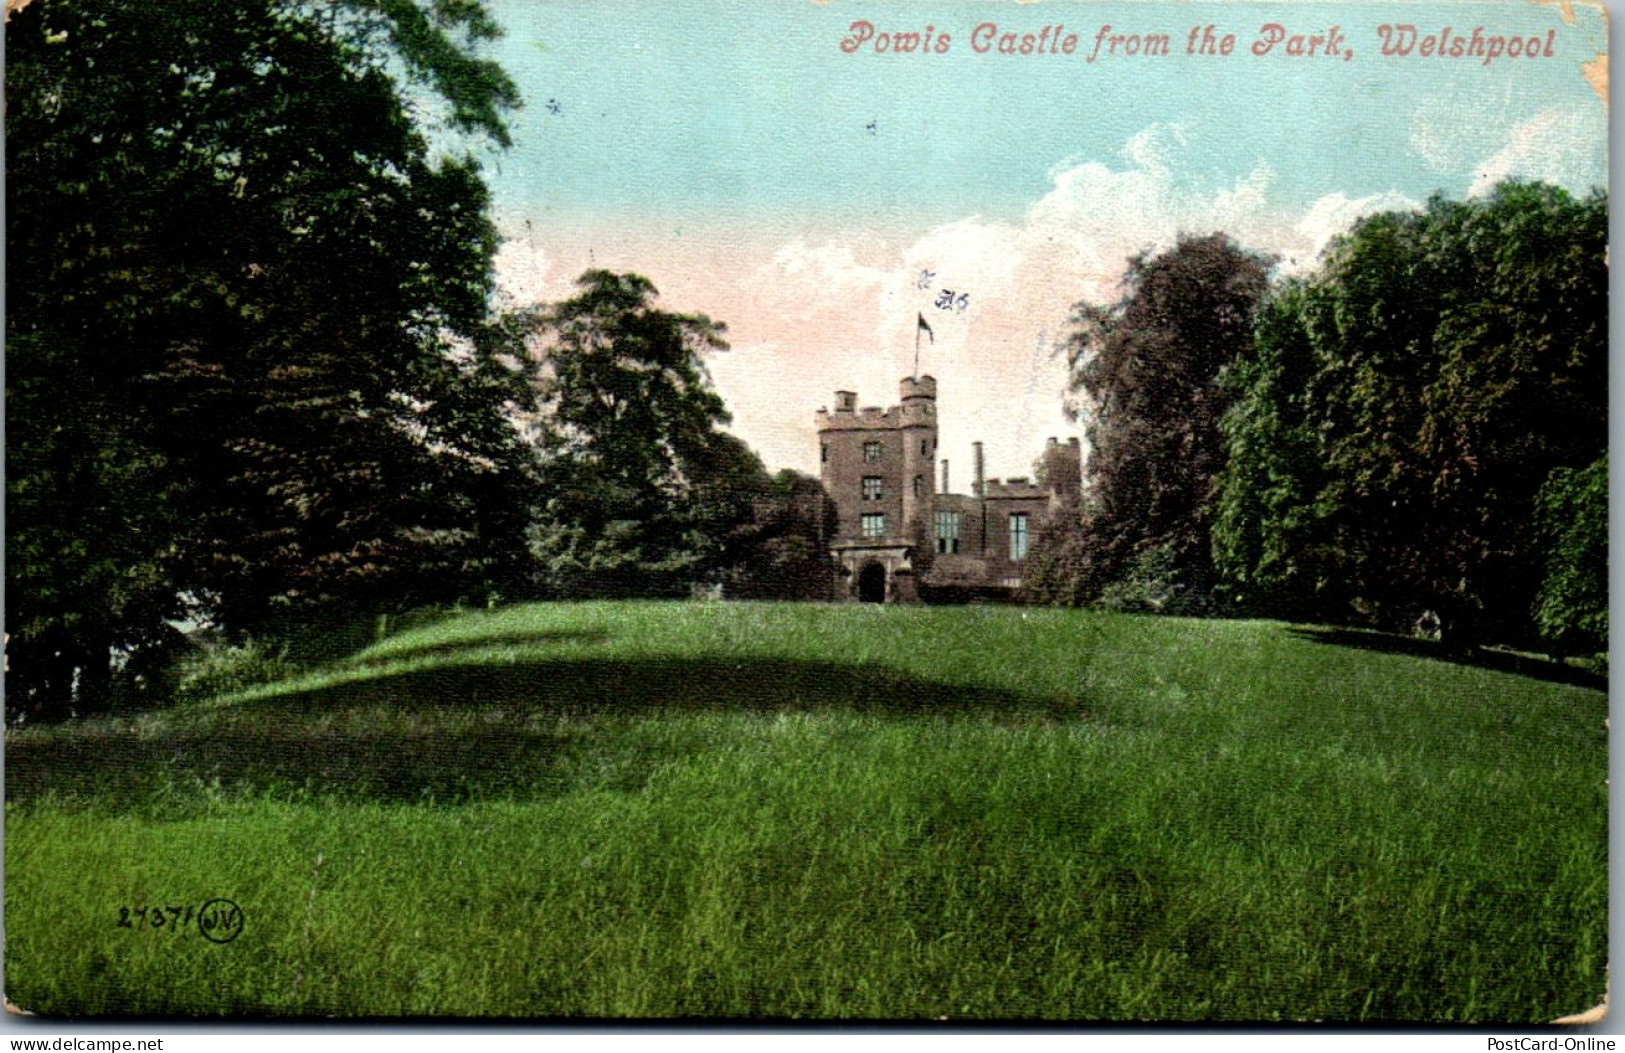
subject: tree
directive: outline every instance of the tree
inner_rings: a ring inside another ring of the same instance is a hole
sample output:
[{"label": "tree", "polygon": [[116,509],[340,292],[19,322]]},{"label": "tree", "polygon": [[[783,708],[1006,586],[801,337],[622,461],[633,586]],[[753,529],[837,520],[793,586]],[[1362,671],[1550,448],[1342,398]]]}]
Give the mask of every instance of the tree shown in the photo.
[{"label": "tree", "polygon": [[1556,468],[1537,495],[1539,537],[1545,554],[1545,574],[1536,600],[1535,621],[1542,636],[1561,652],[1606,652],[1608,635],[1608,470],[1606,454],[1584,469]]},{"label": "tree", "polygon": [[657,289],[642,276],[594,270],[581,275],[578,295],[545,311],[537,319],[536,344],[541,364],[539,398],[544,490],[550,496],[530,540],[549,592],[565,595],[678,595],[725,563],[724,541],[732,526],[749,517],[748,494],[765,474],[753,453],[719,429],[731,419],[711,385],[701,356],[726,347],[724,326],[704,316],[670,313],[656,307]]},{"label": "tree", "polygon": [[167,620],[192,612],[241,633],[291,611],[408,603],[486,589],[519,566],[525,448],[501,415],[502,400],[523,392],[523,375],[502,364],[503,343],[486,310],[495,238],[476,159],[443,149],[456,135],[508,142],[501,115],[518,97],[502,71],[474,53],[498,29],[478,3],[344,3],[64,0],[27,6],[7,22],[8,170],[8,630],[11,635],[9,706],[43,714],[92,704],[122,653],[138,667],[173,635]]},{"label": "tree", "polygon": [[1025,599],[1039,605],[1081,606],[1099,598],[1110,582],[1100,572],[1091,543],[1094,534],[1091,518],[1079,494],[1074,493],[1063,498],[1051,509],[1043,530],[1039,531],[1029,550],[1024,567],[1022,585]]},{"label": "tree", "polygon": [[838,530],[836,506],[817,478],[782,469],[753,495],[751,520],[738,530],[726,571],[725,584],[730,596],[744,599],[831,600],[837,567],[829,552],[829,543]]},{"label": "tree", "polygon": [[1223,377],[1232,401],[1220,423],[1227,445],[1226,465],[1219,475],[1212,539],[1215,564],[1228,602],[1236,608],[1287,617],[1308,617],[1314,612],[1346,604],[1341,578],[1322,573],[1330,564],[1325,549],[1327,538],[1315,533],[1314,499],[1327,480],[1315,430],[1307,419],[1303,396],[1317,365],[1307,323],[1311,301],[1319,291],[1301,281],[1285,281],[1260,305],[1252,357],[1235,363]]},{"label": "tree", "polygon": [[1435,612],[1458,641],[1525,638],[1543,569],[1536,529],[1536,493],[1555,469],[1587,466],[1606,449],[1606,200],[1598,193],[1583,201],[1551,186],[1507,182],[1483,199],[1458,203],[1435,197],[1423,211],[1367,216],[1333,246],[1321,270],[1303,286],[1285,289],[1264,312],[1258,367],[1237,376],[1242,392],[1227,424],[1231,457],[1217,546],[1226,576],[1242,589],[1259,588],[1321,617],[1406,629],[1422,612]]},{"label": "tree", "polygon": [[[1155,550],[1154,562],[1169,578],[1168,587],[1194,600],[1206,594],[1213,580],[1209,536],[1214,514],[1212,487],[1226,455],[1219,422],[1229,398],[1220,381],[1224,371],[1250,354],[1255,308],[1265,288],[1269,260],[1243,249],[1221,233],[1202,237],[1184,237],[1166,253],[1130,259],[1122,297],[1112,305],[1078,304],[1068,347],[1074,391],[1083,394],[1091,450],[1086,469],[1086,499],[1070,540],[1059,530],[1052,547],[1069,553],[1055,565],[1074,567],[1086,584],[1045,581],[1046,593],[1091,601]],[[1056,562],[1041,554],[1042,568]]]}]

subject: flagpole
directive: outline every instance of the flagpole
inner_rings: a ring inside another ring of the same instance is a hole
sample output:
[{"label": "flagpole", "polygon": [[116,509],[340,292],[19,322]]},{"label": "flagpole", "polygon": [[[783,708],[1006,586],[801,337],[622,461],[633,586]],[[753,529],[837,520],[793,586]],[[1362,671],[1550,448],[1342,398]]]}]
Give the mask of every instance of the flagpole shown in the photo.
[{"label": "flagpole", "polygon": [[917,322],[915,334],[914,378],[918,378],[919,374],[918,366],[919,350],[919,334],[922,329],[930,335],[934,345],[934,333],[926,322],[922,313],[917,313]]}]

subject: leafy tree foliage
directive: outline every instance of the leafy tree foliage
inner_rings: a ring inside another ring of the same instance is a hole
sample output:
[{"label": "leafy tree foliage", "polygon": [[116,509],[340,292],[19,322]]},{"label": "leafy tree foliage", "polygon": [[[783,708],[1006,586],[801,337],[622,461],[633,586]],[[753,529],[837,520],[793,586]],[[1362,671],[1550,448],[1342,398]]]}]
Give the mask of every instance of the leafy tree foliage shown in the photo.
[{"label": "leafy tree foliage", "polygon": [[752,499],[752,519],[739,530],[724,579],[728,595],[745,599],[807,600],[832,600],[836,566],[829,553],[828,543],[838,530],[836,506],[817,478],[784,469],[762,484]]},{"label": "leafy tree foliage", "polygon": [[578,295],[548,309],[537,318],[535,345],[541,360],[539,398],[545,508],[531,532],[531,552],[539,561],[546,588],[557,595],[678,595],[728,562],[727,535],[750,517],[749,496],[766,476],[754,453],[720,429],[731,419],[711,385],[701,356],[727,347],[724,326],[704,316],[670,313],[656,307],[657,289],[643,276],[594,270],[580,276]]},{"label": "leafy tree foliage", "polygon": [[1557,468],[1537,494],[1538,526],[1545,553],[1545,576],[1536,599],[1535,618],[1540,634],[1561,650],[1573,653],[1606,651],[1608,634],[1608,463],[1606,454],[1584,469]]},{"label": "leafy tree foliage", "polygon": [[302,608],[399,604],[482,591],[519,568],[526,451],[499,407],[523,392],[524,376],[502,364],[503,342],[486,315],[494,237],[477,161],[435,149],[428,135],[508,140],[501,113],[518,101],[512,83],[474,50],[498,30],[479,4],[462,0],[355,0],[351,2],[60,0],[26,6],[7,22],[8,172],[8,706],[42,714],[92,703],[122,652],[136,665],[163,650],[169,618],[200,613],[237,632]]},{"label": "leafy tree foliage", "polygon": [[1182,238],[1170,251],[1130,260],[1122,297],[1113,305],[1078,304],[1069,349],[1074,391],[1082,394],[1091,451],[1086,468],[1086,501],[1070,530],[1054,530],[1037,557],[1035,587],[1042,595],[1082,602],[1097,599],[1113,583],[1153,565],[1163,590],[1190,597],[1206,595],[1213,579],[1209,537],[1213,516],[1212,486],[1226,454],[1219,423],[1229,398],[1219,380],[1226,369],[1250,354],[1256,306],[1264,291],[1269,260],[1240,248],[1223,234]]},{"label": "leafy tree foliage", "polygon": [[1317,365],[1305,320],[1310,302],[1320,291],[1297,280],[1279,285],[1260,307],[1252,356],[1234,364],[1223,379],[1234,400],[1221,423],[1227,439],[1227,464],[1221,475],[1212,539],[1215,562],[1226,578],[1221,585],[1228,601],[1243,609],[1260,610],[1286,617],[1308,617],[1316,611],[1346,601],[1341,578],[1320,575],[1329,564],[1328,539],[1315,535],[1314,498],[1325,477],[1315,430],[1310,424],[1302,396]]},{"label": "leafy tree foliage", "polygon": [[1081,606],[1100,596],[1108,582],[1095,570],[1096,564],[1089,541],[1094,535],[1091,520],[1079,493],[1064,498],[1051,509],[1044,528],[1031,543],[1023,571],[1023,598],[1029,602],[1046,605]]},{"label": "leafy tree foliage", "polygon": [[1423,211],[1367,217],[1334,247],[1318,275],[1275,296],[1263,313],[1257,361],[1236,374],[1240,396],[1226,423],[1230,455],[1214,546],[1228,579],[1251,597],[1302,612],[1405,629],[1422,611],[1436,611],[1456,639],[1515,638],[1526,632],[1543,569],[1536,529],[1536,492],[1555,469],[1588,465],[1606,448],[1606,200],[1599,194],[1582,201],[1550,186],[1507,183],[1482,200],[1455,202],[1435,198]]}]

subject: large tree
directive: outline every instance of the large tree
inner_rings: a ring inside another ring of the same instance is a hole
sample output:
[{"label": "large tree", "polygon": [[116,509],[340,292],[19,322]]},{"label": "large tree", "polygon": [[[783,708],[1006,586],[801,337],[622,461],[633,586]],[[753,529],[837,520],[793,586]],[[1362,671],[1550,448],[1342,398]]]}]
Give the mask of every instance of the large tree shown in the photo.
[{"label": "large tree", "polygon": [[[1206,595],[1212,580],[1209,534],[1213,516],[1213,483],[1226,454],[1218,423],[1229,401],[1220,376],[1250,353],[1255,310],[1265,288],[1269,261],[1219,234],[1181,238],[1171,250],[1130,259],[1120,299],[1110,304],[1079,303],[1068,344],[1074,391],[1080,393],[1090,447],[1082,516],[1070,531],[1057,530],[1039,559],[1040,566],[1080,580],[1036,582],[1045,595],[1077,601],[1095,600],[1110,584],[1129,578],[1139,565],[1167,578],[1167,587],[1189,596]],[[1065,558],[1048,559],[1052,547]]]},{"label": "large tree", "polygon": [[546,589],[558,595],[642,595],[681,593],[727,563],[727,536],[751,515],[749,494],[760,489],[766,473],[752,451],[720,429],[731,419],[706,372],[703,355],[726,348],[725,326],[704,316],[673,313],[656,306],[658,292],[645,277],[594,270],[580,276],[577,295],[538,314],[533,347],[540,361],[539,416],[546,504],[532,532],[531,551],[538,560]]},{"label": "large tree", "polygon": [[1306,318],[1322,291],[1295,279],[1278,285],[1259,308],[1253,356],[1234,365],[1223,381],[1235,399],[1221,422],[1227,439],[1227,461],[1219,479],[1212,548],[1228,600],[1239,607],[1289,617],[1303,617],[1347,603],[1343,578],[1326,573],[1330,565],[1325,548],[1330,542],[1313,512],[1318,488],[1327,480],[1315,429],[1302,398],[1317,365]]},{"label": "large tree", "polygon": [[1462,202],[1435,198],[1423,210],[1368,216],[1334,246],[1320,271],[1304,284],[1283,289],[1265,312],[1257,364],[1238,378],[1239,402],[1227,424],[1231,455],[1216,543],[1224,572],[1239,588],[1295,611],[1401,629],[1429,610],[1459,639],[1514,639],[1527,632],[1544,569],[1535,497],[1554,471],[1589,466],[1607,447],[1607,208],[1600,193],[1581,200],[1551,186],[1507,182],[1483,198]]},{"label": "large tree", "polygon": [[8,706],[43,713],[93,701],[114,656],[152,654],[168,632],[165,620],[189,611],[243,631],[290,610],[414,602],[487,587],[517,566],[524,450],[499,408],[522,390],[486,313],[495,237],[472,143],[508,141],[501,113],[518,102],[512,83],[476,51],[498,29],[478,3],[254,0],[223,5],[203,0],[54,0],[28,5],[6,24],[8,251],[7,631],[11,634]]}]

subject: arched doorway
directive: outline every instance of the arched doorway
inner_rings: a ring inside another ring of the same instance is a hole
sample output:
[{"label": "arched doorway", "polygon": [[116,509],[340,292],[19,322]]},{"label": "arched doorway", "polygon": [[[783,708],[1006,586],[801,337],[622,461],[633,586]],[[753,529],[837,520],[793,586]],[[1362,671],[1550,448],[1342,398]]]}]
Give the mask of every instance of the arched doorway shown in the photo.
[{"label": "arched doorway", "polygon": [[869,562],[860,573],[858,583],[859,598],[861,602],[882,603],[886,597],[886,571],[884,566],[877,562]]}]

